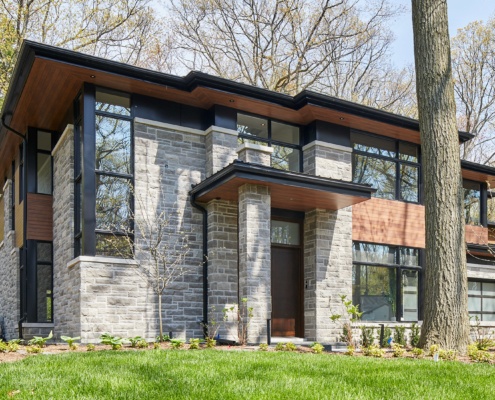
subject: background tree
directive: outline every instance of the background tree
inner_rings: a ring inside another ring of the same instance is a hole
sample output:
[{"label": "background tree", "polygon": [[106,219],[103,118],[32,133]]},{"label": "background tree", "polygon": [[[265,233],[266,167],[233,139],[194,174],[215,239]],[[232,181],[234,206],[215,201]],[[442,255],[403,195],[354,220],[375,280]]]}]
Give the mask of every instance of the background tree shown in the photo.
[{"label": "background tree", "polygon": [[425,272],[424,317],[422,328],[420,346],[425,347],[435,343],[446,349],[456,349],[465,353],[469,338],[469,320],[467,308],[467,277],[465,239],[462,203],[463,194],[457,131],[455,102],[452,75],[446,0],[412,0],[412,6],[417,95],[422,148],[426,222],[426,261]]},{"label": "background tree", "polygon": [[459,128],[466,131],[477,134],[475,138],[462,146],[461,158],[480,163],[493,163],[495,159],[495,141],[493,135],[495,127],[495,19],[489,19],[486,24],[480,21],[472,22],[462,29],[458,30],[457,34],[452,41],[452,60]]}]

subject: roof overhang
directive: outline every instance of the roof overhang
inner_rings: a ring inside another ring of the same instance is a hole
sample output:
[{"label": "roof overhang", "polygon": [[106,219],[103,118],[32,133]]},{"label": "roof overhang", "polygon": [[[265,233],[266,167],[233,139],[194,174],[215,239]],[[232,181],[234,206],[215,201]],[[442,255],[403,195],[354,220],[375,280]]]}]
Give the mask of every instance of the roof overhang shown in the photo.
[{"label": "roof overhang", "polygon": [[194,187],[190,192],[192,200],[197,202],[206,203],[216,200],[238,201],[239,187],[245,184],[255,184],[269,187],[271,196],[271,207],[288,210],[305,212],[316,208],[330,210],[336,210],[368,200],[376,190],[367,185],[360,184],[281,170],[260,165],[246,163],[236,160],[231,164]]},{"label": "roof overhang", "polygon": [[490,166],[475,163],[464,160],[461,160],[462,178],[467,179],[479,182],[487,182],[490,189],[495,189],[495,168]]},{"label": "roof overhang", "polygon": [[[63,125],[71,111],[72,102],[85,82],[131,93],[140,94],[207,109],[215,105],[221,105],[294,123],[304,125],[317,119],[383,135],[419,143],[419,124],[416,120],[309,91],[303,91],[294,97],[198,72],[191,72],[185,77],[174,76],[39,43],[24,41],[22,46],[2,111],[7,124],[23,134],[29,126],[54,131],[64,130]],[[10,133],[2,126],[0,130],[0,175],[9,162],[11,152],[17,147],[21,139]],[[461,142],[473,136],[460,131],[459,138]]]}]

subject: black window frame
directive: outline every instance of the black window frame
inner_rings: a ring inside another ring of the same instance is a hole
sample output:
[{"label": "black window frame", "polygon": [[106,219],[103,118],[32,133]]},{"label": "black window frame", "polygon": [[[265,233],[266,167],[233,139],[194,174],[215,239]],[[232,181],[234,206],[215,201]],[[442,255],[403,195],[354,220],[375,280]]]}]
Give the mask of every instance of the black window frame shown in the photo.
[{"label": "black window frame", "polygon": [[480,314],[481,316],[480,321],[483,322],[483,321],[488,322],[494,322],[495,318],[492,320],[485,320],[483,319],[483,315],[495,315],[495,311],[487,312],[483,311],[483,299],[486,298],[493,299],[495,303],[495,295],[493,296],[487,296],[483,295],[483,284],[486,283],[490,283],[494,285],[495,281],[486,279],[480,279],[470,278],[469,277],[468,282],[476,282],[481,284],[481,295],[469,295],[468,293],[468,299],[469,297],[474,298],[480,298],[481,300],[481,310],[478,312],[469,312],[470,318],[474,317],[471,317],[471,313],[476,314]]},{"label": "black window frame", "polygon": [[[359,243],[370,245],[386,246],[394,250],[394,263],[381,263],[361,261],[357,261],[353,259],[353,274],[355,267],[367,266],[374,267],[387,268],[396,270],[396,291],[395,289],[396,297],[395,301],[396,303],[395,322],[416,322],[422,319],[423,306],[422,302],[424,261],[424,249],[408,246],[401,246],[388,244],[359,241],[353,241],[353,254],[354,252],[354,244]],[[418,319],[417,321],[403,319],[402,282],[402,272],[406,270],[418,271],[418,305],[417,303]],[[405,248],[418,250],[418,266],[407,265],[396,262],[400,259],[400,251]],[[352,295],[353,303],[357,305],[359,302],[353,291]],[[384,322],[389,323],[392,321],[384,321],[366,320],[366,322]]]},{"label": "black window frame", "polygon": [[[43,195],[53,195],[53,163],[52,150],[47,150],[39,149],[38,144],[38,138],[39,132],[43,132],[51,134],[51,141],[50,145],[53,150],[53,141],[54,133],[46,130],[36,130],[36,155],[34,159],[35,165],[34,172],[35,170],[35,193]],[[38,154],[44,154],[49,156],[51,165],[50,188],[50,193],[41,193],[39,192],[38,169],[39,165],[38,164]]]},{"label": "black window frame", "polygon": [[[480,225],[486,227],[488,226],[488,219],[487,210],[488,206],[487,202],[488,200],[487,185],[488,184],[477,181],[467,179],[463,179],[463,211],[464,223],[467,225],[476,226]],[[464,211],[465,205],[464,198],[466,190],[475,190],[472,188],[466,188],[466,185],[470,185],[476,185],[479,193],[479,215],[478,220],[473,224],[469,223],[466,219],[465,210]]]},{"label": "black window frame", "polygon": [[15,159],[13,159],[11,167],[12,171],[11,175],[11,230],[14,231],[15,229],[15,221],[16,195],[16,185],[15,172],[16,166]]},{"label": "black window frame", "polygon": [[[356,159],[355,155],[360,155],[389,161],[395,163],[395,194],[394,199],[386,199],[391,200],[400,201],[405,203],[418,204],[423,204],[423,198],[422,167],[421,146],[415,143],[374,134],[367,132],[356,130],[351,130],[352,166],[352,181],[354,182],[356,163]],[[352,137],[353,134],[357,134],[391,142],[394,143],[394,147],[395,157],[390,157],[355,149]],[[402,165],[414,167],[418,169],[418,181],[417,185],[418,201],[405,200],[401,198],[401,167]],[[418,161],[414,162],[400,159],[400,145],[402,144],[415,146],[418,151],[417,155]],[[374,195],[372,195],[378,198],[383,198]]]},{"label": "black window frame", "polygon": [[[303,153],[302,149],[303,145],[303,139],[302,128],[300,125],[289,123],[285,121],[274,119],[261,115],[245,112],[236,112],[236,127],[238,127],[238,116],[241,115],[263,119],[267,121],[267,131],[268,137],[266,138],[259,137],[252,135],[247,135],[239,134],[239,131],[237,130],[238,134],[239,142],[244,144],[243,140],[247,140],[253,142],[260,142],[265,143],[269,147],[273,147],[273,145],[286,147],[294,149],[299,151],[299,167],[298,171],[291,171],[294,172],[302,172],[303,168]],[[299,144],[294,144],[280,141],[272,139],[272,124],[273,122],[290,126],[295,127],[299,129]]]}]

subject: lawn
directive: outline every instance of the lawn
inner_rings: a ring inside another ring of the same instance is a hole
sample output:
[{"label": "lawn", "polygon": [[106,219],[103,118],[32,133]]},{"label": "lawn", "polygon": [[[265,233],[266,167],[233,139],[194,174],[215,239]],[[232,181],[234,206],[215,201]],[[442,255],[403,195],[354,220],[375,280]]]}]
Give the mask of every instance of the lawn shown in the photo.
[{"label": "lawn", "polygon": [[56,355],[37,355],[18,362],[0,364],[0,398],[31,399],[190,399],[198,400],[213,399],[402,399],[493,399],[495,391],[495,370],[493,365],[467,364],[456,362],[404,359],[374,359],[362,357],[253,351],[249,352],[209,350],[197,351],[166,350],[134,351],[113,351],[109,350],[90,353],[72,353]]}]

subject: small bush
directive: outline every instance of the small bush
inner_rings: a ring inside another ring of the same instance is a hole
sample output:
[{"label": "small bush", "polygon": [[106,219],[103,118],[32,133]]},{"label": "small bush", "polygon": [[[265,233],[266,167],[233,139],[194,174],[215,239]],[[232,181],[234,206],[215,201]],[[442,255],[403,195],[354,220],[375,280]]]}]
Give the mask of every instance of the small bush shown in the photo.
[{"label": "small bush", "polygon": [[285,347],[285,351],[287,351],[292,352],[297,350],[297,346],[293,343],[291,342],[287,342],[289,343],[286,343]]},{"label": "small bush", "polygon": [[369,356],[379,358],[383,357],[385,353],[386,352],[377,345],[372,345],[368,347],[362,347],[363,354],[366,356]]},{"label": "small bush", "polygon": [[198,338],[191,338],[189,341],[189,349],[192,350],[198,350],[201,340]]},{"label": "small bush", "polygon": [[412,353],[415,358],[422,358],[424,357],[424,353],[423,349],[415,347],[415,348],[412,349]]},{"label": "small bush", "polygon": [[388,342],[389,338],[392,337],[392,331],[390,327],[386,326],[384,328],[384,332],[383,339],[381,343],[381,347],[390,347],[389,343]]},{"label": "small bush", "polygon": [[285,349],[285,345],[282,343],[277,343],[275,347],[275,350],[278,351],[284,351]]},{"label": "small bush", "polygon": [[323,352],[324,348],[324,346],[319,343],[315,342],[311,347],[311,348],[315,354],[321,354]]},{"label": "small bush", "polygon": [[353,345],[348,345],[345,354],[350,356],[354,355],[355,351],[355,346]]},{"label": "small bush", "polygon": [[117,350],[121,349],[124,341],[124,339],[116,336],[113,336],[108,333],[104,333],[101,337],[101,343],[105,345],[110,345],[112,349],[113,350]]},{"label": "small bush", "polygon": [[184,341],[180,339],[173,339],[170,341],[173,349],[179,349],[184,347]]},{"label": "small bush", "polygon": [[403,346],[407,345],[406,344],[405,327],[403,326],[397,326],[395,327],[394,336],[394,342]]},{"label": "small bush", "polygon": [[33,346],[28,346],[26,349],[27,352],[31,354],[35,354],[42,353],[42,348],[36,345],[31,345]]},{"label": "small bush", "polygon": [[491,362],[493,358],[491,354],[487,351],[478,349],[477,343],[473,343],[468,346],[468,355],[471,360],[477,362],[489,363]]},{"label": "small bush", "polygon": [[80,340],[80,337],[76,337],[60,336],[61,340],[65,341],[69,346],[70,350],[75,350],[77,349],[77,345],[74,343],[76,340]]},{"label": "small bush", "polygon": [[156,350],[160,349],[161,347],[160,342],[154,342],[153,345],[153,349]]},{"label": "small bush", "polygon": [[438,353],[440,349],[441,348],[437,345],[431,345],[429,349],[429,355],[432,356],[436,353]]},{"label": "small bush", "polygon": [[134,336],[136,337],[131,337],[127,339],[131,344],[132,349],[133,348],[136,348],[139,342],[145,339],[140,336]]},{"label": "small bush", "polygon": [[454,361],[457,359],[458,353],[456,350],[448,350],[440,349],[439,352],[439,358],[443,360]]},{"label": "small bush", "polygon": [[393,355],[395,357],[403,357],[405,352],[405,350],[403,346],[397,343],[395,343],[392,345]]},{"label": "small bush", "polygon": [[144,339],[140,339],[142,340],[137,341],[136,346],[138,348],[145,349],[143,348],[148,348],[148,342]]},{"label": "small bush", "polygon": [[0,338],[0,352],[5,352],[5,353],[9,352],[9,348],[7,343],[3,342]]},{"label": "small bush", "polygon": [[268,351],[269,346],[268,345],[267,343],[261,343],[259,346],[259,350],[262,351]]},{"label": "small bush", "polygon": [[374,344],[374,328],[370,327],[360,326],[361,332],[361,338],[362,346],[367,348]]},{"label": "small bush", "polygon": [[214,348],[216,345],[216,340],[212,338],[208,337],[206,339],[206,347],[209,348]]},{"label": "small bush", "polygon": [[46,342],[52,338],[53,336],[53,334],[51,330],[50,333],[47,338],[46,336],[45,338],[41,337],[35,336],[28,342],[30,346],[37,346],[41,348],[46,346]]},{"label": "small bush", "polygon": [[415,323],[413,323],[411,327],[411,335],[410,342],[411,346],[416,348],[419,346],[420,336],[420,327]]},{"label": "small bush", "polygon": [[95,345],[91,343],[87,344],[86,347],[87,351],[94,351],[95,349]]}]

